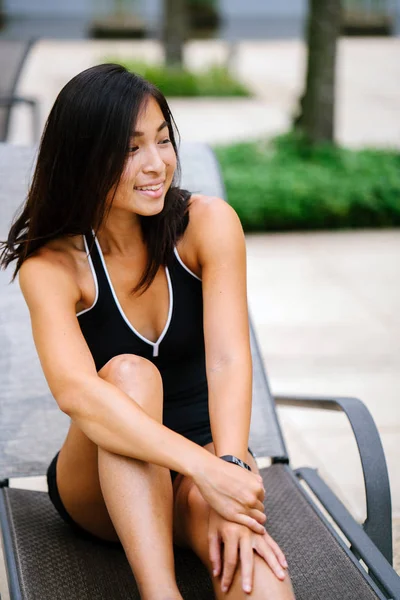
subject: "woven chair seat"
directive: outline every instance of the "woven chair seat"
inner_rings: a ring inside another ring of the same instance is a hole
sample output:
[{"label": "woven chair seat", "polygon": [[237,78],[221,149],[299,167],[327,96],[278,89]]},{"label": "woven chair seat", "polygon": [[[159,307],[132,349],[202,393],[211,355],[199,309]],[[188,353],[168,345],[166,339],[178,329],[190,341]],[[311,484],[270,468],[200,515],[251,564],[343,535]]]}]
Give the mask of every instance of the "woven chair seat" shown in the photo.
[{"label": "woven chair seat", "polygon": [[[47,493],[5,488],[1,491],[4,496],[20,588],[20,600],[63,600],[67,598],[83,600],[139,600],[139,594],[130,568],[121,547],[108,545],[80,538],[61,519],[50,502]],[[371,600],[377,597],[352,561],[331,534],[326,526],[308,502],[290,470],[282,465],[274,465],[262,471],[266,492],[266,513],[268,517],[268,530],[281,546],[287,557],[297,600]],[[211,582],[204,567],[192,552],[176,548],[175,552],[177,580],[183,597],[188,600],[209,600],[214,597]]]}]

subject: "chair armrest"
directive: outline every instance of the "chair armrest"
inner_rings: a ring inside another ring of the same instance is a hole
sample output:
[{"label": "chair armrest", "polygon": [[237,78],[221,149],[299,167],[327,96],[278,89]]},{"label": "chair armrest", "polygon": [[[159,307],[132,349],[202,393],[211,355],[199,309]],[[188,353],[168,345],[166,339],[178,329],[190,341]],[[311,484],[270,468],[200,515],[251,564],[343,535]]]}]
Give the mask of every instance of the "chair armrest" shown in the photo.
[{"label": "chair armrest", "polygon": [[10,107],[14,104],[19,103],[25,103],[31,105],[35,105],[38,103],[36,99],[35,98],[31,98],[18,96],[4,97],[0,96],[0,105],[2,106],[6,106]]},{"label": "chair armrest", "polygon": [[39,114],[39,104],[37,99],[33,98],[18,96],[14,96],[8,97],[0,96],[0,106],[10,109],[16,104],[24,104],[28,105],[31,109],[32,113],[32,134],[33,142],[36,143],[39,139],[40,135]]},{"label": "chair armrest", "polygon": [[379,433],[371,414],[368,409],[361,400],[354,398],[318,397],[275,396],[276,405],[339,411],[344,412],[350,422],[356,441],[362,465],[366,498],[367,517],[363,526],[364,530],[390,562],[392,554],[392,525],[390,485],[386,461]]}]

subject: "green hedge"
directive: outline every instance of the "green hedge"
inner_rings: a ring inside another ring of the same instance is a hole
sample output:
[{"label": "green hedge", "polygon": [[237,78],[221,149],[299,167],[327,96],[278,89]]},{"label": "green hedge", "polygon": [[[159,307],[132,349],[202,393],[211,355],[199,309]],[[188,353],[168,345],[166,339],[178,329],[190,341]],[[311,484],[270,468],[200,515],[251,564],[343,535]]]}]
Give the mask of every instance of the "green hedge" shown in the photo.
[{"label": "green hedge", "polygon": [[208,96],[218,97],[231,96],[251,96],[250,91],[238,81],[233,78],[226,67],[218,65],[210,66],[207,70],[196,72],[190,71],[186,69],[172,68],[161,65],[154,65],[145,63],[108,58],[106,62],[115,62],[124,66],[130,71],[140,74],[146,79],[156,85],[162,92],[165,96],[174,97],[172,96],[185,97]]},{"label": "green hedge", "polygon": [[238,214],[246,231],[271,231],[400,226],[400,152],[372,149],[356,151],[325,145],[312,150],[302,138],[293,134],[287,134],[269,142],[245,143],[215,148],[221,167],[229,201]]}]

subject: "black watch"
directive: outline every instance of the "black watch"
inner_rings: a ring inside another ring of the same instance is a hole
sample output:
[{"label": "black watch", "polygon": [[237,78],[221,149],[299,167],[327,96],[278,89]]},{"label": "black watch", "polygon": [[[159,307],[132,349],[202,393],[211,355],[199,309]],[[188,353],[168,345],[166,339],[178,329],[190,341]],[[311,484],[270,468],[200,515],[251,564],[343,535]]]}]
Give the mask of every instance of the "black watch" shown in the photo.
[{"label": "black watch", "polygon": [[223,460],[237,465],[249,471],[251,471],[251,470],[250,466],[243,461],[237,457],[232,455],[226,455],[219,457]]}]

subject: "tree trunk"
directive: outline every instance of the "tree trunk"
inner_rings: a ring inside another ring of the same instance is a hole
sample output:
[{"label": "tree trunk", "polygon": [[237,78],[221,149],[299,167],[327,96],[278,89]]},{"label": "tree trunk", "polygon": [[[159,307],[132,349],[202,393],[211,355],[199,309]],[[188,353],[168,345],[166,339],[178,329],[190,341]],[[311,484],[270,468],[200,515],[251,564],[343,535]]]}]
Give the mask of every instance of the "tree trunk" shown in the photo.
[{"label": "tree trunk", "polygon": [[187,0],[164,0],[164,16],[163,39],[166,63],[168,66],[179,67],[183,67],[183,55],[184,45],[187,35],[188,22],[187,7]]},{"label": "tree trunk", "polygon": [[309,141],[314,144],[325,141],[334,142],[335,92],[336,50],[340,30],[341,16],[341,0],[309,0],[309,5],[307,31],[308,61],[305,91],[300,102],[300,113],[294,124],[296,128],[304,132]]}]

